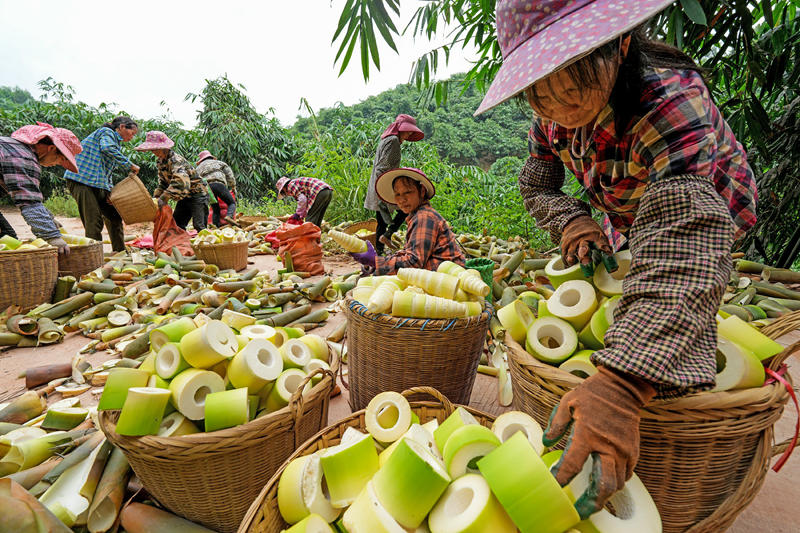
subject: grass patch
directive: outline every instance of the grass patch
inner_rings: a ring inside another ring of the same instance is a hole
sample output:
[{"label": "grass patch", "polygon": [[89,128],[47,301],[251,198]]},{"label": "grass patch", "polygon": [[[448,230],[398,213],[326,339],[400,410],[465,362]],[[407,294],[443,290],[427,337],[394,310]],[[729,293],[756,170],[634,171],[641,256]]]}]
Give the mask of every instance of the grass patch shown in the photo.
[{"label": "grass patch", "polygon": [[79,212],[77,204],[72,196],[62,190],[60,191],[56,191],[47,198],[44,202],[45,207],[50,210],[50,212],[57,216],[74,217],[79,217]]}]

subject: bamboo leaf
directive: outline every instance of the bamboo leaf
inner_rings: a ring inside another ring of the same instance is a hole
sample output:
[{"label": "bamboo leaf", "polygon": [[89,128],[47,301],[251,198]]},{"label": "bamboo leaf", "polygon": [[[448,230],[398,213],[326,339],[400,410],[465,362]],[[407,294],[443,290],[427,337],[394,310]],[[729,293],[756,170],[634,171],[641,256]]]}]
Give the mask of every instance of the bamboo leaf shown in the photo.
[{"label": "bamboo leaf", "polygon": [[348,0],[344,7],[341,14],[336,30],[334,34],[331,42],[334,42],[344,27],[347,23],[349,18],[352,24],[353,17],[351,17],[352,10],[353,4],[355,0]]},{"label": "bamboo leaf", "polygon": [[686,13],[690,20],[696,24],[706,26],[707,22],[706,16],[698,0],[681,0],[681,4],[685,13]]},{"label": "bamboo leaf", "polygon": [[772,8],[772,2],[769,0],[761,0],[761,4],[765,20],[770,27],[773,28],[775,23],[774,20]]}]

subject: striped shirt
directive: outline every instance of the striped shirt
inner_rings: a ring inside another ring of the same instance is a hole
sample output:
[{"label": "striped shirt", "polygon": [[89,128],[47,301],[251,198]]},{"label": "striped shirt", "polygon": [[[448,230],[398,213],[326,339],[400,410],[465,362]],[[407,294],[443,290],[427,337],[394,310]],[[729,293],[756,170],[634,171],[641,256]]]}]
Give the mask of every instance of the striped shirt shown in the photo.
[{"label": "striped shirt", "polygon": [[378,256],[376,260],[376,274],[382,275],[395,273],[401,268],[422,268],[435,271],[441,263],[449,260],[463,266],[465,265],[465,256],[446,220],[425,201],[412,213],[406,218],[407,226],[406,244],[404,248],[395,253],[384,257]]},{"label": "striped shirt", "polygon": [[16,205],[28,203],[40,203],[44,200],[40,188],[41,166],[33,149],[28,145],[10,137],[0,137],[0,182],[9,194]]},{"label": "striped shirt", "polygon": [[300,177],[291,180],[283,187],[282,194],[294,197],[297,201],[298,205],[295,214],[301,218],[305,218],[318,193],[322,190],[333,188],[325,182],[316,178],[310,177]]},{"label": "striped shirt", "polygon": [[81,143],[83,150],[76,157],[78,172],[65,171],[64,178],[96,188],[109,190],[113,187],[112,174],[117,167],[127,171],[133,163],[121,152],[122,137],[119,133],[107,127],[101,127],[85,138]]},{"label": "striped shirt", "polygon": [[236,187],[235,177],[231,168],[225,162],[210,158],[203,160],[195,169],[199,177],[204,180],[207,184],[216,183],[220,183],[228,188],[231,192],[235,191]]}]

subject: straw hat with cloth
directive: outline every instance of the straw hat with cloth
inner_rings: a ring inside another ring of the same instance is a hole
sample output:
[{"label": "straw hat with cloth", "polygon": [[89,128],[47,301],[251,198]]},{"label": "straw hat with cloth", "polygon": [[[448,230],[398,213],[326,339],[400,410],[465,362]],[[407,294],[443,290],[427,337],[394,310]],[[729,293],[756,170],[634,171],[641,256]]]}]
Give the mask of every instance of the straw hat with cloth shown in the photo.
[{"label": "straw hat with cloth", "polygon": [[375,190],[381,199],[385,202],[396,204],[393,183],[396,178],[403,176],[411,179],[421,184],[424,188],[426,192],[426,200],[430,200],[435,194],[435,187],[429,178],[419,169],[409,167],[407,168],[399,168],[390,170],[379,176],[376,182]]},{"label": "straw hat with cloth", "polygon": [[[37,122],[37,125],[26,125],[13,132],[10,136],[18,141],[22,142],[29,145],[35,145],[43,139],[49,139],[65,160],[63,166],[73,172],[77,172],[77,164],[75,158],[82,150],[81,142],[74,133],[67,129],[63,128],[57,128],[47,123]],[[50,166],[46,164],[42,166]]]},{"label": "straw hat with cloth", "polygon": [[409,132],[408,141],[415,142],[424,139],[424,132],[417,127],[416,121],[412,116],[405,114],[399,114],[391,125],[382,133],[381,138],[385,138],[391,135],[398,135],[403,132]]},{"label": "straw hat with cloth", "polygon": [[157,130],[147,131],[145,141],[134,148],[137,151],[168,150],[176,144],[163,132]]}]

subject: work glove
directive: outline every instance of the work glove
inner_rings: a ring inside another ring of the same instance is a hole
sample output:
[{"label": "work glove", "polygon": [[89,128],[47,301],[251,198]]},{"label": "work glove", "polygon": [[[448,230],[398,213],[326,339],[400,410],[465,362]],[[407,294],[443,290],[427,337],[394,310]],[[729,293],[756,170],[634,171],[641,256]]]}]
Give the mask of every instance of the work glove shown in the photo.
[{"label": "work glove", "polygon": [[303,218],[296,214],[292,214],[287,221],[287,223],[297,225],[303,224]]},{"label": "work glove", "polygon": [[590,244],[602,252],[611,255],[613,251],[605,234],[600,226],[588,215],[581,215],[567,222],[562,231],[560,247],[562,252],[562,259],[565,266],[570,266],[578,262],[585,265],[591,265],[592,261]]},{"label": "work glove", "polygon": [[367,251],[360,253],[352,253],[350,254],[353,258],[357,262],[366,267],[375,269],[376,265],[376,259],[377,255],[375,250],[373,246],[370,241],[365,241],[367,246]]},{"label": "work glove", "polygon": [[589,458],[593,461],[588,488],[575,502],[575,507],[582,520],[600,510],[614,493],[621,489],[633,473],[639,454],[639,410],[655,396],[655,390],[651,384],[637,377],[620,373],[601,366],[597,372],[563,397],[559,405],[555,407],[543,436],[545,446],[553,446],[571,429],[563,455],[551,470],[560,485],[565,486],[579,473]]},{"label": "work glove", "polygon": [[58,237],[47,240],[49,244],[57,248],[59,254],[63,254],[64,256],[68,256],[70,252],[69,246],[61,237]]}]

